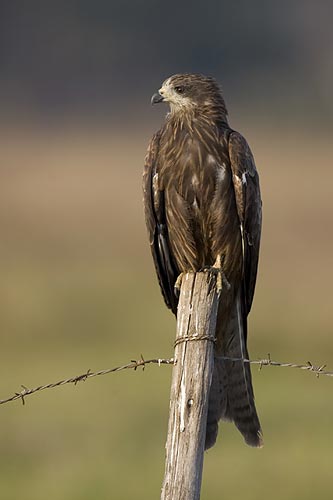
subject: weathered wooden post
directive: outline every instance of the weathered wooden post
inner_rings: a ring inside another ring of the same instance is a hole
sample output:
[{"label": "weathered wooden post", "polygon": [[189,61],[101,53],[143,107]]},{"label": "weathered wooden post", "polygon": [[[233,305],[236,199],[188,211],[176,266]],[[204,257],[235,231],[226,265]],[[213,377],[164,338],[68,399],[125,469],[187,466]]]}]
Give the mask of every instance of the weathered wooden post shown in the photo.
[{"label": "weathered wooden post", "polygon": [[174,357],[175,363],[173,370],[170,401],[170,409],[167,440],[166,445],[166,456],[165,475],[162,489],[161,500],[198,500],[200,495],[208,404],[208,399],[214,364],[214,344],[218,302],[218,294],[216,288],[216,278],[210,272],[187,273],[182,280],[177,318],[177,332]]}]

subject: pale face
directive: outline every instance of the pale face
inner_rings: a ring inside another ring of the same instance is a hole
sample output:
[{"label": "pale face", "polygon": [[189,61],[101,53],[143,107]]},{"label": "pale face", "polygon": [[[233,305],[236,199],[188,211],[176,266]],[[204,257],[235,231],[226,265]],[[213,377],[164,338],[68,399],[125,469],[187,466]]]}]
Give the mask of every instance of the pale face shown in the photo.
[{"label": "pale face", "polygon": [[204,76],[199,74],[176,74],[166,79],[157,93],[153,95],[151,102],[154,104],[162,102],[166,102],[170,105],[171,114],[178,113],[184,114],[189,111],[192,116],[198,109],[202,113],[208,113],[212,110],[217,109],[222,114],[226,114],[225,104],[219,88],[216,82],[213,78]]},{"label": "pale face", "polygon": [[159,90],[158,93],[162,96],[163,100],[162,102],[168,102],[170,106],[171,111],[174,111],[184,109],[184,110],[194,106],[195,105],[193,101],[187,94],[187,88],[183,85],[177,85],[177,82],[173,82],[172,78],[169,78],[163,82],[162,86]]}]

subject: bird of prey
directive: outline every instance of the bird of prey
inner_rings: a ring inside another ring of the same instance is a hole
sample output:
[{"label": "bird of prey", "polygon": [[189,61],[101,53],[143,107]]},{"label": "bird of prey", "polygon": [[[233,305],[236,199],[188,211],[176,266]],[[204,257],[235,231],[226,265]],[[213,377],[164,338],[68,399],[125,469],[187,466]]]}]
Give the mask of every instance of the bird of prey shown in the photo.
[{"label": "bird of prey", "polygon": [[249,362],[224,360],[220,358],[248,358],[247,342],[247,317],[251,308],[256,280],[261,230],[261,200],[258,175],[251,151],[244,137],[229,127],[224,98],[215,79],[199,74],[176,74],[165,80],[158,92],[152,96],[152,104],[167,102],[170,108],[163,126],[153,137],[148,147],[143,178],[145,215],[151,249],[160,286],[167,306],[176,314],[178,300],[177,279],[182,273],[198,271],[209,268],[216,268],[222,275],[217,323],[213,378],[210,390],[205,449],[210,448],[216,442],[219,419],[233,421],[249,445],[257,447],[262,446],[262,433],[255,406]]}]

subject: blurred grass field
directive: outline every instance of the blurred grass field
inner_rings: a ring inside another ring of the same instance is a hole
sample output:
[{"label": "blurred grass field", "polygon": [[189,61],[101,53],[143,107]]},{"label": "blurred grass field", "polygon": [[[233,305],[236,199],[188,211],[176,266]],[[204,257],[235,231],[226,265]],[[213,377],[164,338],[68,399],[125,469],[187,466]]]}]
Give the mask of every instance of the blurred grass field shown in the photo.
[{"label": "blurred grass field", "polygon": [[[142,211],[141,176],[145,148],[154,128],[135,127],[120,131],[106,125],[96,129],[70,124],[61,131],[52,129],[1,127],[0,212],[0,309],[1,343],[0,398],[6,398],[24,385],[32,387],[92,370],[113,367],[139,357],[164,357],[171,356],[176,323],[161,298],[150,257]],[[171,367],[148,366],[145,371],[116,373],[28,397],[24,407],[19,401],[1,406],[0,449],[1,500],[51,500],[158,499],[162,483]],[[270,356],[281,361],[325,363],[333,370],[332,319],[333,241],[332,234],[333,156],[330,136],[304,129],[296,133],[273,126],[254,130],[246,123],[242,130],[252,147],[260,173],[264,208],[264,224],[258,284],[250,324],[249,345],[252,358]],[[232,498],[309,500],[321,496],[329,498],[332,490],[332,379],[298,371],[273,367],[253,372],[257,405],[264,431],[265,447],[261,450],[248,449],[231,424],[221,426],[217,445],[205,456],[202,499]]]}]

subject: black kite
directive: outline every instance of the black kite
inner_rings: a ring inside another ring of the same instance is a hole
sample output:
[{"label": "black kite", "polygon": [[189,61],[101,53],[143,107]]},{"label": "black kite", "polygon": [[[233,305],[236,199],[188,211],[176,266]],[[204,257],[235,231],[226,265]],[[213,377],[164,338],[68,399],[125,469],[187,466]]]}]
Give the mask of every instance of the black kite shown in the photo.
[{"label": "black kite", "polygon": [[261,201],[258,176],[253,157],[246,140],[228,126],[226,105],[215,79],[196,74],[178,74],[167,79],[157,94],[153,96],[152,103],[169,102],[170,110],[163,126],[153,137],[148,148],[143,179],[145,214],[152,253],[161,289],[167,306],[176,314],[178,297],[175,285],[178,277],[181,273],[215,267],[219,269],[227,286],[222,286],[216,336],[214,372],[210,393],[206,439],[206,448],[212,446],[216,440],[219,419],[233,421],[244,437],[246,443],[252,446],[262,446],[261,428],[255,407],[249,363],[221,360],[220,357],[248,358],[247,345],[247,317],[251,308],[256,280],[261,228]]}]

